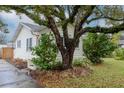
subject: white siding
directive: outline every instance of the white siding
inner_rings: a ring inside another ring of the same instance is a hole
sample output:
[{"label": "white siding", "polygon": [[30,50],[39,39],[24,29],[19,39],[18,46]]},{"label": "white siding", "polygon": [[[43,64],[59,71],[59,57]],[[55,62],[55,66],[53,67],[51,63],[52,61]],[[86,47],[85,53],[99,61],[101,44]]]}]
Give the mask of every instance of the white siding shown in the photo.
[{"label": "white siding", "polygon": [[[20,32],[15,42],[14,56],[14,58],[19,58],[24,59],[28,60],[26,59],[31,59],[32,57],[31,51],[26,51],[26,39],[28,38],[32,38],[32,46],[34,47],[36,44],[36,37],[33,35],[32,34],[30,30],[31,29],[29,29],[25,27],[23,27]],[[20,40],[21,40],[21,48],[17,48],[17,41]]]}]

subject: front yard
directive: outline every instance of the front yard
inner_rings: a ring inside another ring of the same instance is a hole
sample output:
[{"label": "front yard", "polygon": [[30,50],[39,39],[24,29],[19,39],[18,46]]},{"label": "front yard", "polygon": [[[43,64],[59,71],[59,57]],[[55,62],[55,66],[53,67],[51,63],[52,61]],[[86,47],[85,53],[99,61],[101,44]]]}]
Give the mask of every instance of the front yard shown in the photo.
[{"label": "front yard", "polygon": [[[47,78],[52,78],[50,77],[44,78],[44,80],[40,81],[40,76],[38,79],[39,81],[37,82],[41,82],[43,83],[44,81],[45,87],[78,87],[76,88],[82,87],[86,87],[86,88],[88,87],[93,88],[93,87],[97,88],[102,87],[124,87],[124,61],[122,60],[115,60],[111,58],[105,58],[104,61],[104,63],[100,65],[95,66],[91,66],[91,67],[93,70],[94,71],[90,74],[84,77],[73,77],[65,78],[58,80],[57,79],[57,78],[53,80]],[[42,76],[41,77],[42,79]]]},{"label": "front yard", "polygon": [[83,77],[85,78],[79,77],[81,78],[76,78],[65,80],[64,79],[65,85],[61,86],[64,87],[96,87],[94,88],[103,87],[124,87],[124,61],[116,60],[108,58],[106,58],[104,63],[100,65],[94,66],[92,66],[93,71],[94,70],[93,72],[94,73],[89,76]]}]

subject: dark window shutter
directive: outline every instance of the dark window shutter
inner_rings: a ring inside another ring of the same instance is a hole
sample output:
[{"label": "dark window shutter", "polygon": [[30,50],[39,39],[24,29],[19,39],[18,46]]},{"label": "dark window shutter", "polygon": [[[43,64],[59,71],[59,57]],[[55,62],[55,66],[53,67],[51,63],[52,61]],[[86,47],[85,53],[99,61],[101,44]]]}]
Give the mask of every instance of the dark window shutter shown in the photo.
[{"label": "dark window shutter", "polygon": [[28,51],[28,39],[26,39],[26,51]]},{"label": "dark window shutter", "polygon": [[32,47],[32,38],[30,38],[30,50]]},{"label": "dark window shutter", "polygon": [[17,49],[18,47],[18,40],[17,42]]},{"label": "dark window shutter", "polygon": [[19,47],[21,48],[21,40],[19,40],[19,45],[20,43]]}]

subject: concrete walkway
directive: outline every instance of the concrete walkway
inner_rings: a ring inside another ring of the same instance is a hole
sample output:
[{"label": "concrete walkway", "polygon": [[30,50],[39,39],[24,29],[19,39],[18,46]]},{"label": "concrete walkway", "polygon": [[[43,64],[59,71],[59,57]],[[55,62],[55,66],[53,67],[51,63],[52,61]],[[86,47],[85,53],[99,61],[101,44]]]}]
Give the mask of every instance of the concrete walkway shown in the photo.
[{"label": "concrete walkway", "polygon": [[12,65],[7,62],[6,62],[2,60],[0,60],[0,88],[38,88],[38,86],[32,78],[23,73]]}]

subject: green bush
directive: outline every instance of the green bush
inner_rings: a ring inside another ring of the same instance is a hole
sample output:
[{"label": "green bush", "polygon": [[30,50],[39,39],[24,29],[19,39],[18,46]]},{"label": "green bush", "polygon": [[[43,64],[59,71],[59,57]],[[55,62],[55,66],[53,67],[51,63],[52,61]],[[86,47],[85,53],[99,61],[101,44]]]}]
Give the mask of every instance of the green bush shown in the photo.
[{"label": "green bush", "polygon": [[75,59],[73,62],[73,66],[78,67],[89,66],[89,60],[86,58],[82,58],[84,59]]},{"label": "green bush", "polygon": [[101,58],[112,54],[112,53],[116,47],[111,41],[111,40],[108,35],[106,35],[102,33],[99,34],[95,33],[88,33],[87,37],[83,40],[83,50],[85,55],[92,63],[97,64],[102,62]]},{"label": "green bush", "polygon": [[58,52],[57,47],[54,41],[54,37],[51,33],[49,34],[42,34],[40,39],[39,42],[38,46],[36,46],[36,47],[32,49],[32,54],[35,56],[32,58],[32,62],[38,67],[36,68],[42,69],[49,70],[47,69],[52,69],[54,65],[55,63],[56,65],[57,50]]},{"label": "green bush", "polygon": [[124,48],[119,48],[115,49],[115,51],[113,53],[113,57],[116,59],[123,60],[124,58]]}]

